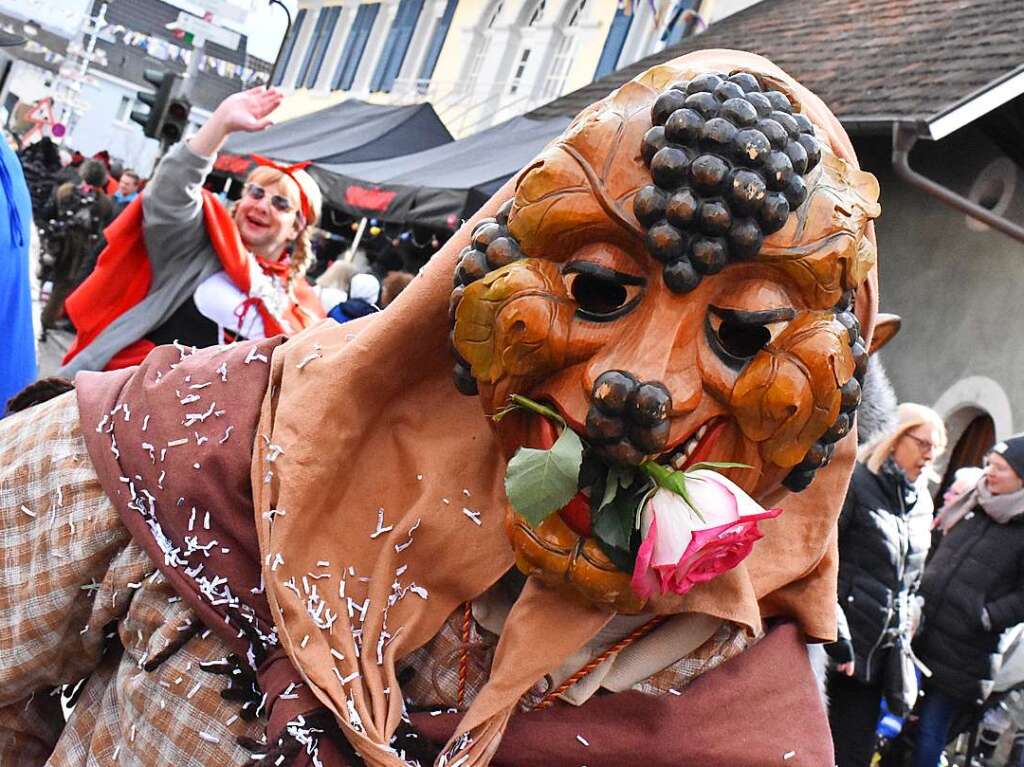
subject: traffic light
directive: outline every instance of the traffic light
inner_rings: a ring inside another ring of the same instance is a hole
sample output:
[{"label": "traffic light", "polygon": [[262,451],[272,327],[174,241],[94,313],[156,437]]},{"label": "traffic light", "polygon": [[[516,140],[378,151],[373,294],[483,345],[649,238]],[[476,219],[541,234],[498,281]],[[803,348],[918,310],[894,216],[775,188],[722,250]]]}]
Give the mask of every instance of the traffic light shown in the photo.
[{"label": "traffic light", "polygon": [[172,98],[168,105],[163,123],[159,129],[159,139],[168,146],[181,140],[188,125],[188,119],[191,107],[190,101],[181,94]]},{"label": "traffic light", "polygon": [[175,143],[183,137],[188,121],[191,104],[181,92],[181,76],[173,72],[154,69],[146,69],[142,77],[155,88],[154,94],[139,92],[138,99],[148,108],[144,111],[140,110],[131,111],[131,119],[143,126],[144,133],[147,137],[156,139],[166,146]]}]

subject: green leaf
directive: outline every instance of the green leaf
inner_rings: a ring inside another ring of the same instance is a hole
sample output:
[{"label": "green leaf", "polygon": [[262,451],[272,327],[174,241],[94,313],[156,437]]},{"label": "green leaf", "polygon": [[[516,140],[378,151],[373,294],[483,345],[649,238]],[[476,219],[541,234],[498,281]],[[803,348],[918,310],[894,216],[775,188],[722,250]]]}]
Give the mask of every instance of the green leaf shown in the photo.
[{"label": "green leaf", "polygon": [[595,509],[599,511],[604,508],[613,501],[620,488],[617,482],[611,477],[609,471],[609,475],[605,481],[603,494],[600,502],[595,508],[592,503],[592,516]]},{"label": "green leaf", "polygon": [[[591,518],[594,535],[604,552],[615,565],[627,571],[632,570],[636,554],[633,550],[633,535],[636,528],[635,521],[639,510],[654,484],[646,477],[630,471],[625,474],[630,477],[628,486],[620,488],[610,503],[600,508]],[[609,484],[618,483],[617,477],[609,476],[608,480]]]},{"label": "green leaf", "polygon": [[633,511],[625,512],[614,503],[604,507],[592,519],[592,527],[594,534],[611,546],[615,548],[628,551],[630,547],[630,538],[634,528],[632,523]]},{"label": "green leaf", "polygon": [[614,465],[609,467],[605,481],[603,497],[597,508],[599,510],[611,503],[620,489],[624,490],[630,487],[636,479],[636,472],[630,467]]},{"label": "green leaf", "polygon": [[609,481],[615,480],[621,489],[628,489],[636,480],[636,470],[629,466],[614,465],[609,468]]},{"label": "green leaf", "polygon": [[541,450],[530,448],[520,448],[509,462],[505,480],[506,494],[514,510],[533,526],[540,524],[549,516],[566,505],[578,491],[578,479],[583,456],[583,446],[578,436],[571,429],[565,428],[550,450]]}]

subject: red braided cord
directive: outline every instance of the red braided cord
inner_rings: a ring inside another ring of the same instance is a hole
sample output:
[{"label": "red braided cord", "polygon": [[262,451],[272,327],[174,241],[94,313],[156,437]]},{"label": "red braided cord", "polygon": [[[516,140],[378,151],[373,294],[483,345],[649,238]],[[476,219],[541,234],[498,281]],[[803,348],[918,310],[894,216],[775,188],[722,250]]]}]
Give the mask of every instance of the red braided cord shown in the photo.
[{"label": "red braided cord", "polygon": [[666,620],[667,616],[656,616],[636,629],[620,641],[611,646],[595,657],[577,671],[562,682],[556,689],[549,693],[532,710],[543,710],[553,705],[558,697],[572,686],[599,666],[610,656],[619,652],[648,634],[659,625]]},{"label": "red braided cord", "polygon": [[457,708],[464,709],[465,690],[468,670],[470,633],[472,618],[471,603],[467,600],[464,604],[464,613],[461,638],[461,651],[459,661],[458,676],[457,699]]}]

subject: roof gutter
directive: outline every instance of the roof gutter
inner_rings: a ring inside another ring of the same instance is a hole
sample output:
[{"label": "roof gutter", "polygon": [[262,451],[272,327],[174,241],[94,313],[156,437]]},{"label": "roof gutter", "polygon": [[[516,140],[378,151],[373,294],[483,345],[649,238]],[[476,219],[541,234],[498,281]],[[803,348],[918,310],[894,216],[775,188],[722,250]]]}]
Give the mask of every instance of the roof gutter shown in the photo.
[{"label": "roof gutter", "polygon": [[861,136],[876,135],[889,135],[892,131],[892,125],[900,119],[898,115],[867,116],[849,115],[840,115],[838,119],[846,132],[851,135]]},{"label": "roof gutter", "polygon": [[963,99],[958,103],[928,119],[926,125],[929,139],[939,140],[1024,93],[1024,67],[1019,67]]},{"label": "roof gutter", "polygon": [[909,164],[909,153],[918,140],[918,124],[896,122],[893,127],[893,142],[892,163],[897,175],[911,185],[946,205],[955,209],[999,231],[1018,242],[1024,243],[1024,227],[995,214],[983,207],[915,171]]}]

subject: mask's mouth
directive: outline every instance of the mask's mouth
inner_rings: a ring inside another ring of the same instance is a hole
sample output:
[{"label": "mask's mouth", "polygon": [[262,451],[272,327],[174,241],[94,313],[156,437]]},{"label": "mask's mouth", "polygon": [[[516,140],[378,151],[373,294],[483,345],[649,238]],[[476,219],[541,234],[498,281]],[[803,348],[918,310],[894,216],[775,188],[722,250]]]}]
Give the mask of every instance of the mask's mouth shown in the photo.
[{"label": "mask's mouth", "polygon": [[[724,417],[716,416],[707,420],[687,436],[681,439],[664,451],[651,459],[663,465],[669,466],[677,470],[684,470],[697,463],[709,460],[710,454],[727,421]],[[551,448],[559,434],[558,427],[549,419],[537,414],[531,414],[530,446],[545,450]],[[586,434],[578,429],[573,430],[586,442]],[[546,401],[547,406],[558,411],[557,405]]]},{"label": "mask's mouth", "polygon": [[[658,463],[680,471],[699,463],[710,459],[717,441],[727,424],[727,418],[717,416],[709,419],[668,449],[652,459]],[[583,478],[579,492],[558,512],[563,521],[578,534],[588,536],[592,535],[591,522],[592,508],[591,499],[592,483]],[[544,450],[550,449],[560,434],[558,426],[548,418],[537,414],[529,414],[529,446]],[[589,460],[605,463],[594,453]],[[549,402],[544,402],[548,406],[557,411],[557,406]],[[596,474],[603,477],[607,472],[599,469]],[[581,439],[587,438],[582,434]]]},{"label": "mask's mouth", "polygon": [[657,462],[671,467],[677,470],[684,470],[695,464],[708,460],[712,449],[719,436],[726,425],[726,419],[719,417],[713,417],[700,426],[688,437],[684,439],[674,447],[663,453],[656,459]]}]

